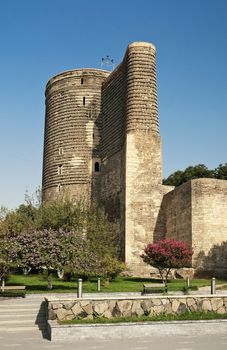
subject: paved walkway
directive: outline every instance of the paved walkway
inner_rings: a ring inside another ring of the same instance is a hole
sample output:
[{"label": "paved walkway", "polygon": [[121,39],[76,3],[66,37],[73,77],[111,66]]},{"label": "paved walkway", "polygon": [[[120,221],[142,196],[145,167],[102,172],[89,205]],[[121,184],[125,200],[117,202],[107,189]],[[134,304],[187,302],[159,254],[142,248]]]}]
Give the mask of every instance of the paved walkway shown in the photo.
[{"label": "paved walkway", "polygon": [[[161,335],[154,334],[135,339],[130,337],[130,330],[128,333],[127,337],[123,339],[108,339],[96,340],[88,339],[81,341],[76,340],[60,342],[51,342],[41,335],[43,334],[34,330],[19,332],[7,332],[7,333],[0,331],[0,349],[3,350],[11,349],[16,350],[33,350],[52,349],[71,350],[73,349],[80,350],[145,350],[157,349],[158,350],[211,350],[215,349],[222,350],[226,350],[227,346],[227,330],[222,328],[218,323],[212,326],[216,331],[209,335],[209,326],[206,331],[202,330],[195,324],[190,326],[188,325],[186,330],[185,325],[177,323],[179,324],[172,325],[172,331],[166,334],[162,333]],[[165,331],[165,327],[163,325],[163,331]]]}]

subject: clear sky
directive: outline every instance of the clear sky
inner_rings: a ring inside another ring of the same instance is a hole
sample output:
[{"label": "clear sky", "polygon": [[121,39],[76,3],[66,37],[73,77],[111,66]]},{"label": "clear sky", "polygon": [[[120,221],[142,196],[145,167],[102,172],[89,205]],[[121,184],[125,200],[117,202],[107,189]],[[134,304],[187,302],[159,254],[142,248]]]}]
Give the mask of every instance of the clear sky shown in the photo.
[{"label": "clear sky", "polygon": [[87,67],[100,68],[101,58],[107,55],[114,59],[116,64],[120,63],[129,42],[146,41],[154,43],[157,49],[157,69],[160,129],[163,142],[163,176],[167,177],[170,173],[188,166],[203,163],[211,169],[227,161],[227,0],[221,0],[89,0],[0,0],[0,125],[1,129],[0,140],[1,160],[0,183],[0,205],[12,208],[22,203],[26,189],[32,194],[41,183],[43,140],[45,107],[44,92],[47,81],[54,75],[65,70]]}]

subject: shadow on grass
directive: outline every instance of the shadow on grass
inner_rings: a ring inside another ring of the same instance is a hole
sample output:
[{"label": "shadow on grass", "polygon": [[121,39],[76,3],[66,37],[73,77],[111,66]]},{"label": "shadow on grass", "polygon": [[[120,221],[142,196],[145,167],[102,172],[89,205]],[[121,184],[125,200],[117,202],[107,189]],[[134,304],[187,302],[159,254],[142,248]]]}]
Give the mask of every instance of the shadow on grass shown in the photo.
[{"label": "shadow on grass", "polygon": [[124,281],[137,282],[145,283],[147,282],[154,283],[158,283],[160,282],[161,284],[162,280],[161,279],[153,278],[147,278],[131,277],[126,277],[125,276]]},{"label": "shadow on grass", "polygon": [[[75,287],[62,285],[56,285],[54,283],[52,289],[49,289],[51,291],[52,290],[64,290],[73,291],[77,290],[77,289],[76,285]],[[26,287],[27,291],[42,290],[43,290],[47,291],[48,289],[47,289],[47,285],[45,285],[41,286],[37,284],[37,285],[28,286]]]}]

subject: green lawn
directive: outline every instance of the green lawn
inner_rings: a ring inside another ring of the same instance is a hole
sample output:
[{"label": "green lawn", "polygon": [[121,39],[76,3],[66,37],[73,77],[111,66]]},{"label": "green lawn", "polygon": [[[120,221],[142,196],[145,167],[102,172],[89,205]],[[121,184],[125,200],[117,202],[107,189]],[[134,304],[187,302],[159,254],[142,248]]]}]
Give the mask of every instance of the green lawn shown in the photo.
[{"label": "green lawn", "polygon": [[[77,281],[73,280],[70,282],[65,282],[59,279],[55,276],[53,276],[53,290],[47,290],[47,276],[40,274],[30,274],[26,276],[21,274],[11,274],[6,283],[8,285],[26,285],[27,293],[31,293],[52,292],[58,293],[76,292],[77,288]],[[104,286],[101,286],[101,292],[141,292],[143,288],[143,283],[157,282],[157,280],[148,279],[144,278],[128,278],[118,277],[116,280]],[[172,280],[168,282],[168,291],[179,291],[184,289],[185,284],[185,280],[179,279],[181,280]],[[96,279],[92,279],[83,283],[83,291],[88,293],[89,292],[96,292],[96,288],[97,284]],[[193,289],[196,289],[197,287],[210,285],[210,280],[206,279],[195,279],[191,281],[191,285]],[[227,283],[226,281],[217,280],[217,284]]]}]

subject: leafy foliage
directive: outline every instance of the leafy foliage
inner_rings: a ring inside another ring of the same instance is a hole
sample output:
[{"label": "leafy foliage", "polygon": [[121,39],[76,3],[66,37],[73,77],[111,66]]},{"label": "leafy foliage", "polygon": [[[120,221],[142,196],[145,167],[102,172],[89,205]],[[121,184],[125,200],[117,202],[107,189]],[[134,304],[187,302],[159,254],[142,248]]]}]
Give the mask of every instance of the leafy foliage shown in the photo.
[{"label": "leafy foliage", "polygon": [[150,243],[145,247],[144,252],[141,256],[144,262],[158,269],[163,282],[163,283],[167,283],[168,276],[172,268],[179,268],[186,267],[190,266],[191,262],[191,258],[193,253],[192,249],[190,248],[188,244],[174,239],[165,239],[159,241],[155,243]]},{"label": "leafy foliage", "polygon": [[[0,259],[3,259],[3,255],[8,251],[11,262],[25,271],[32,269],[39,269],[43,267],[60,271],[63,271],[69,275],[74,274],[82,276],[98,275],[113,278],[119,274],[126,267],[118,260],[119,252],[119,229],[117,224],[110,222],[104,212],[93,206],[89,206],[84,203],[73,203],[68,200],[48,203],[44,202],[38,206],[33,204],[33,200],[26,199],[27,204],[20,205],[15,211],[9,211],[3,210],[0,219],[0,241],[2,252],[0,248]],[[6,251],[7,243],[9,249]]]},{"label": "leafy foliage", "polygon": [[178,186],[188,181],[189,180],[200,178],[213,178],[227,180],[227,163],[223,164],[221,164],[216,168],[213,170],[208,169],[204,164],[199,164],[195,166],[191,166],[187,167],[184,171],[178,170],[172,174],[166,179],[162,180],[164,185]]},{"label": "leafy foliage", "polygon": [[60,230],[56,231],[49,229],[50,230],[43,229],[45,230],[33,231],[29,233],[21,233],[15,236],[10,237],[11,251],[11,258],[20,268],[28,270],[29,268],[38,269],[45,268],[48,270],[63,270],[67,271],[72,270],[80,274],[88,274],[97,273],[99,266],[98,257],[93,254],[90,250],[90,246],[88,241],[80,235],[73,232]]}]

